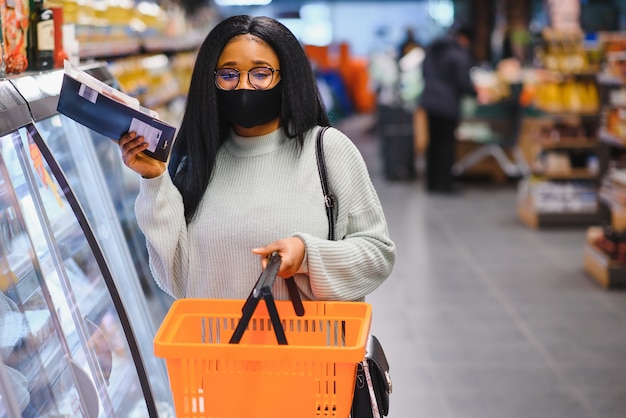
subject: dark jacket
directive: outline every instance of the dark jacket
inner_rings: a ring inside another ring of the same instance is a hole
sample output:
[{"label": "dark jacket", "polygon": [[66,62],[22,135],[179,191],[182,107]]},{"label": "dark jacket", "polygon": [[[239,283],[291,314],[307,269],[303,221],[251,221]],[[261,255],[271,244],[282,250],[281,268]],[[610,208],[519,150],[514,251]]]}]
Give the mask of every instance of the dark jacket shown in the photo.
[{"label": "dark jacket", "polygon": [[464,95],[472,95],[476,94],[470,75],[470,69],[473,64],[469,50],[465,48],[452,36],[446,36],[435,40],[427,48],[423,66],[423,74],[425,86],[420,103],[427,113],[436,115],[440,117],[447,117],[453,119],[459,118],[460,110],[460,98]]}]

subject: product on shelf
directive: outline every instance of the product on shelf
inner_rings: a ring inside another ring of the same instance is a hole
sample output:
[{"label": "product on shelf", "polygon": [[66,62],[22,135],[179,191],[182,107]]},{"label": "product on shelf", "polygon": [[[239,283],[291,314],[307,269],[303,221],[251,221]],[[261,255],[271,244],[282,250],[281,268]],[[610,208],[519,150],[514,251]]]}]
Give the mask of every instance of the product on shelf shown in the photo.
[{"label": "product on shelf", "polygon": [[24,0],[0,0],[0,19],[2,23],[2,36],[4,48],[5,60],[5,72],[8,74],[17,74],[26,71],[28,66],[27,49],[27,35],[29,15],[28,14],[28,3]]},{"label": "product on shelf", "polygon": [[518,186],[518,201],[523,202],[529,202],[538,213],[594,213],[597,209],[597,192],[594,186],[584,182],[574,182],[538,181],[530,179],[523,179]]},{"label": "product on shelf", "polygon": [[52,9],[45,7],[43,0],[32,0],[32,8],[29,15],[28,38],[27,50],[28,58],[28,69],[36,71],[52,69],[54,66],[55,42],[55,29]]},{"label": "product on shelf", "polygon": [[626,142],[626,107],[620,107],[606,106],[603,112],[603,132],[614,137],[621,142]]},{"label": "product on shelf", "polygon": [[543,44],[536,50],[537,60],[541,68],[535,69],[528,90],[532,91],[535,106],[540,110],[551,113],[582,113],[589,114],[596,113],[599,108],[599,102],[598,93],[595,81],[592,77],[598,70],[597,59],[592,57],[596,55],[597,47],[588,47],[585,43],[584,34],[581,30],[557,31],[551,28],[547,28],[542,32]]},{"label": "product on shelf", "polygon": [[165,8],[155,2],[130,0],[114,1],[109,0],[93,2],[88,2],[76,0],[50,0],[52,4],[63,6],[64,21],[74,26],[77,41],[83,46],[81,56],[120,56],[132,54],[139,52],[142,45],[151,51],[153,44],[165,49],[175,49],[176,45],[187,44],[192,46],[199,44],[189,22],[185,18],[182,8],[172,3]]},{"label": "product on shelf", "polygon": [[540,137],[542,141],[557,142],[561,140],[561,138],[574,138],[583,137],[584,133],[580,125],[569,124],[560,122],[557,122],[551,125],[541,126],[539,130]]},{"label": "product on shelf", "polygon": [[544,45],[538,52],[544,68],[553,71],[566,74],[579,73],[591,70],[588,55],[584,43],[584,34],[582,30],[558,31],[551,28],[545,28],[542,33]]},{"label": "product on shelf", "polygon": [[622,165],[614,161],[609,164],[608,168],[602,179],[602,183],[600,189],[600,194],[604,199],[614,203],[614,204],[626,207],[626,168]]},{"label": "product on shelf", "polygon": [[570,116],[534,118],[526,121],[525,127],[522,131],[520,143],[526,159],[532,169],[533,173],[548,177],[569,177],[573,180],[582,179],[593,179],[598,175],[599,169],[599,143],[596,136],[597,132],[597,122],[577,116],[569,115]]},{"label": "product on shelf", "polygon": [[602,229],[602,233],[593,240],[592,244],[601,250],[611,259],[620,263],[626,263],[626,231],[615,230],[612,226],[604,226]]},{"label": "product on shelf", "polygon": [[604,62],[602,73],[610,79],[620,81],[625,79],[626,75],[626,32],[601,32],[598,36],[599,42],[601,46]]},{"label": "product on shelf", "polygon": [[534,105],[541,110],[552,113],[594,113],[598,111],[599,107],[599,101],[597,89],[593,81],[562,77],[555,75],[549,78],[545,77],[536,84],[535,88]]}]

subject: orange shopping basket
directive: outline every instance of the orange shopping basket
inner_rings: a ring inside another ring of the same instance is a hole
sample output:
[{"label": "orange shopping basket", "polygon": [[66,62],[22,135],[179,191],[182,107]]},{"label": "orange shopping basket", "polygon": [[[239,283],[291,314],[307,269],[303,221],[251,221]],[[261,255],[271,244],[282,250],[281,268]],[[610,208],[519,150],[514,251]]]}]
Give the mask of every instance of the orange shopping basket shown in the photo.
[{"label": "orange shopping basket", "polygon": [[364,302],[325,302],[293,300],[296,293],[291,291],[292,301],[273,301],[271,288],[280,264],[280,258],[276,256],[271,259],[247,300],[181,299],[174,302],[154,338],[154,354],[165,359],[178,418],[268,418],[349,417],[353,397],[357,363],[363,360],[371,322],[371,305]]}]

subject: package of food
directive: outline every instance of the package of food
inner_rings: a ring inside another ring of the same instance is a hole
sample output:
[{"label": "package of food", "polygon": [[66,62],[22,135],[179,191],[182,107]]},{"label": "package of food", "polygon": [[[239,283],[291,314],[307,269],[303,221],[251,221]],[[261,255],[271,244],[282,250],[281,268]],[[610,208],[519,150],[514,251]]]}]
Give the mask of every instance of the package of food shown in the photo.
[{"label": "package of food", "polygon": [[15,74],[23,72],[27,69],[28,64],[27,55],[27,38],[29,7],[27,0],[0,0],[0,9],[2,25],[2,34],[4,49],[5,71],[8,74]]}]

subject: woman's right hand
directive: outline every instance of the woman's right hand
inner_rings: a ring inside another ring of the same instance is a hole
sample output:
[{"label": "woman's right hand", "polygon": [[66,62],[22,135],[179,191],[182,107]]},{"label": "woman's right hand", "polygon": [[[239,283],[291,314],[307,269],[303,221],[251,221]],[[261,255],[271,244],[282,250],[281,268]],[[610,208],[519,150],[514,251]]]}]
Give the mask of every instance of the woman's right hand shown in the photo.
[{"label": "woman's right hand", "polygon": [[165,172],[166,168],[166,163],[156,160],[141,152],[147,149],[149,144],[146,142],[143,136],[137,136],[135,132],[130,132],[120,137],[117,141],[122,153],[122,158],[125,165],[145,178],[154,178],[159,176]]}]

